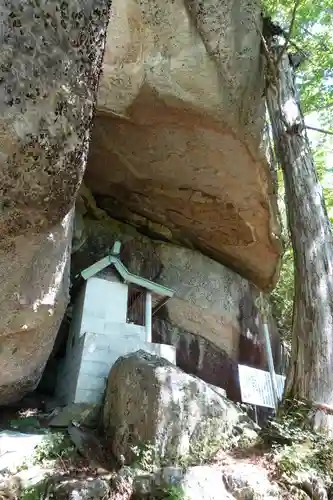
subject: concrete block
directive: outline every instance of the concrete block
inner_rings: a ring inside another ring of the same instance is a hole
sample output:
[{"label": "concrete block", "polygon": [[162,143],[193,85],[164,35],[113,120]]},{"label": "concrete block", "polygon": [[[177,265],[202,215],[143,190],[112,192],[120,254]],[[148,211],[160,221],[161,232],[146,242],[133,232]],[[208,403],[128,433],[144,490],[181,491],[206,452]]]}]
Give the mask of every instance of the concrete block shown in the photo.
[{"label": "concrete block", "polygon": [[176,348],[173,346],[166,344],[150,343],[146,343],[145,348],[148,351],[156,355],[166,359],[170,362],[176,365]]},{"label": "concrete block", "polygon": [[87,281],[84,305],[84,310],[92,313],[93,316],[106,319],[111,322],[126,322],[127,308],[128,286],[122,283],[111,281],[93,277]]},{"label": "concrete block", "polygon": [[103,392],[105,387],[106,379],[105,377],[99,377],[86,375],[82,373],[80,373],[77,383],[77,390],[83,390],[96,391]]},{"label": "concrete block", "polygon": [[101,392],[94,390],[90,390],[78,389],[75,394],[73,398],[73,403],[84,403],[95,404],[99,404],[102,402],[104,390]]},{"label": "concrete block", "polygon": [[82,362],[80,373],[81,374],[89,376],[103,377],[107,377],[110,369],[110,363],[95,361],[89,361],[85,359]]},{"label": "concrete block", "polygon": [[82,318],[80,333],[80,336],[82,336],[87,332],[92,331],[90,332],[95,332],[99,334],[103,334],[104,330],[105,319],[91,316],[90,313],[89,313],[85,311]]}]

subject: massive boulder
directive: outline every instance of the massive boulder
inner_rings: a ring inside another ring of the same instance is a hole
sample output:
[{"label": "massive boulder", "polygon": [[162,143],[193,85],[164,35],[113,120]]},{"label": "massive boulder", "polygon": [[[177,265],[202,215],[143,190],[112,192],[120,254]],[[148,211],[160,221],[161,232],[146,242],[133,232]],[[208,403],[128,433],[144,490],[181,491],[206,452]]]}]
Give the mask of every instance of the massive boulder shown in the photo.
[{"label": "massive boulder", "polygon": [[[200,379],[187,374],[164,359],[150,354],[144,351],[138,351],[118,359],[111,369],[108,379],[103,410],[103,426],[106,433],[112,440],[112,449],[116,458],[121,461],[123,456],[128,464],[136,458],[135,447],[139,456],[146,450],[152,452],[152,463],[157,466],[161,464],[188,463],[196,464],[211,458],[219,449],[229,446],[230,440],[245,417],[233,404]],[[248,425],[254,431],[254,424],[249,420]]]},{"label": "massive boulder", "polygon": [[260,36],[256,27],[260,22],[260,0],[193,0],[158,0],[154,2],[131,0],[113,0],[103,71],[86,177],[87,183],[110,214],[158,237],[200,250],[210,257],[231,267],[263,288],[274,284],[280,249],[270,174],[261,145],[264,113],[263,98],[263,71],[260,53]]},{"label": "massive boulder", "polygon": [[50,231],[43,233],[17,236],[10,241],[8,246],[0,248],[0,280],[2,284],[0,306],[0,363],[1,367],[0,380],[0,404],[8,404],[24,396],[26,392],[34,389],[40,378],[49,355],[52,350],[55,338],[69,299],[69,264],[71,240],[72,211],[61,222]]},{"label": "massive boulder", "polygon": [[105,35],[109,14],[109,2],[94,0],[59,2],[55,0],[35,2],[23,2],[19,0],[0,0],[1,15],[0,52],[0,270],[1,293],[0,298],[0,404],[8,403],[36,386],[51,350],[68,298],[68,262],[70,251],[73,203],[84,172],[89,142],[91,123],[104,47]]},{"label": "massive boulder", "polygon": [[[274,282],[280,252],[269,172],[261,151],[263,109],[261,96],[262,78],[260,41],[254,21],[260,23],[259,0],[237,0],[237,4],[211,0],[206,2],[114,0],[89,161],[87,182],[99,197],[98,202],[117,218],[126,220],[157,238],[182,244],[227,264],[265,288]],[[49,355],[68,300],[68,274],[73,204],[84,173],[88,152],[90,130],[109,15],[108,2],[97,0],[63,2],[43,0],[35,4],[0,0],[1,11],[0,98],[0,230],[1,319],[0,324],[0,404],[7,403],[35,387]],[[214,342],[219,346],[219,314],[225,318],[222,330],[238,328],[235,316],[240,292],[236,292],[236,308],[229,314],[227,305],[212,304],[215,318],[207,317],[208,298],[196,317],[186,304],[193,302],[195,309],[200,299],[196,293],[186,301],[180,295],[165,309],[161,331],[182,319],[181,328],[190,335],[199,333],[203,324]],[[233,340],[227,344],[226,352],[235,353]],[[220,287],[219,268],[215,267],[212,271]],[[75,251],[83,244],[80,238],[74,242]],[[167,249],[162,260],[170,261]],[[239,284],[241,291],[245,280],[238,278]]]}]

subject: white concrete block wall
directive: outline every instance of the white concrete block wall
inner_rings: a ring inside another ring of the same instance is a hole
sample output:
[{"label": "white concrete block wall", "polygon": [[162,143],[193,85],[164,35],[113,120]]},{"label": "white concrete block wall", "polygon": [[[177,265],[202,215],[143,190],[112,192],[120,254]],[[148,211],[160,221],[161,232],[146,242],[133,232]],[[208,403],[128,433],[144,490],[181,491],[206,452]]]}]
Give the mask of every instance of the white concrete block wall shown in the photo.
[{"label": "white concrete block wall", "polygon": [[135,335],[129,335],[125,338],[120,337],[122,336],[109,337],[105,335],[90,332],[85,335],[85,339],[81,372],[86,369],[82,365],[88,362],[106,363],[110,368],[115,360],[121,355],[137,350],[145,346],[145,340],[139,338]]},{"label": "white concrete block wall", "polygon": [[120,356],[142,349],[166,358],[172,363],[176,364],[176,349],[172,346],[147,342],[145,327],[126,323],[128,290],[127,285],[119,282],[114,278],[105,280],[94,276],[86,282],[84,289],[80,295],[74,308],[72,324],[67,346],[66,359],[62,368],[58,384],[58,396],[62,398],[64,403],[77,402],[98,403],[102,401],[107,378],[112,366]]},{"label": "white concrete block wall", "polygon": [[77,390],[73,402],[76,403],[99,404],[101,404],[101,403],[103,399],[104,387],[103,390],[100,392],[92,390]]},{"label": "white concrete block wall", "polygon": [[[84,337],[84,347],[82,357],[82,361],[78,377],[75,396],[75,402],[87,402],[94,403],[102,401],[107,379],[111,368],[118,358],[129,353],[142,349],[165,358],[175,364],[176,362],[176,349],[172,346],[161,344],[153,344],[145,341],[145,330],[143,327],[131,328],[137,325],[131,325],[130,332],[133,335],[127,335],[126,339],[120,336],[116,338],[109,337],[104,334],[98,334],[91,332],[86,333]],[[141,341],[135,333],[137,329],[141,334]]]},{"label": "white concrete block wall", "polygon": [[[79,374],[82,363],[82,355],[84,348],[84,338],[80,338],[78,334],[80,332],[75,332],[76,334],[69,337],[67,346],[66,357],[58,374],[57,391],[56,390],[57,396],[63,404],[68,404],[74,401]],[[73,336],[75,340],[73,344]]]},{"label": "white concrete block wall", "polygon": [[119,282],[106,280],[94,277],[88,280],[86,284],[85,296],[81,326],[81,335],[88,331],[93,331],[99,333],[103,333],[105,323],[126,323],[127,315],[127,309],[128,289],[127,285]]},{"label": "white concrete block wall", "polygon": [[146,330],[144,326],[138,325],[131,323],[123,323],[125,322],[115,324],[110,322],[105,322],[104,326],[103,333],[109,337],[111,336],[111,331],[113,336],[124,338],[134,336],[138,337],[140,340],[145,341],[146,339]]}]

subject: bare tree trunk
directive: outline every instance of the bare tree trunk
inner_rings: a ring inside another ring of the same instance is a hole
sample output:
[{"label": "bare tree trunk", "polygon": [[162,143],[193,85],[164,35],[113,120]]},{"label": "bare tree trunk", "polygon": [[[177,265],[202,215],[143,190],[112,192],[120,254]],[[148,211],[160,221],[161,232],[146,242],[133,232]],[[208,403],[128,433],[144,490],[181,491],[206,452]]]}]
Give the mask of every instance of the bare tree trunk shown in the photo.
[{"label": "bare tree trunk", "polygon": [[288,56],[284,54],[279,63],[279,85],[278,92],[274,92],[272,88],[268,90],[267,101],[276,150],[284,175],[288,220],[295,260],[295,286],[291,360],[286,387],[285,396],[309,401],[317,408],[314,417],[314,427],[333,434],[333,416],[318,409],[317,403],[333,406],[333,245],[331,228],[326,209],[321,186],[318,179],[304,123],[294,79],[294,72],[290,65]]}]

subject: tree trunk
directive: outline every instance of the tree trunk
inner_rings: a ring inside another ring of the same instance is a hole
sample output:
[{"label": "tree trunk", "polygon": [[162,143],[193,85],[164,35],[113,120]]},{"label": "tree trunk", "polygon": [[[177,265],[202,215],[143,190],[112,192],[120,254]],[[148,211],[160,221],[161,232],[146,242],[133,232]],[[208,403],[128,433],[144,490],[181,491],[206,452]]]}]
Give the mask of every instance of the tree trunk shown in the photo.
[{"label": "tree trunk", "polygon": [[[286,386],[285,397],[306,400],[313,404],[318,403],[333,405],[333,248],[332,234],[321,187],[317,176],[313,158],[305,128],[294,79],[294,72],[285,53],[279,63],[279,87],[276,93],[272,87],[267,93],[267,100],[276,151],[283,171],[288,215],[288,220],[295,260],[295,286],[291,359]],[[314,427],[333,434],[333,416],[323,411],[316,409],[314,416]]]}]

